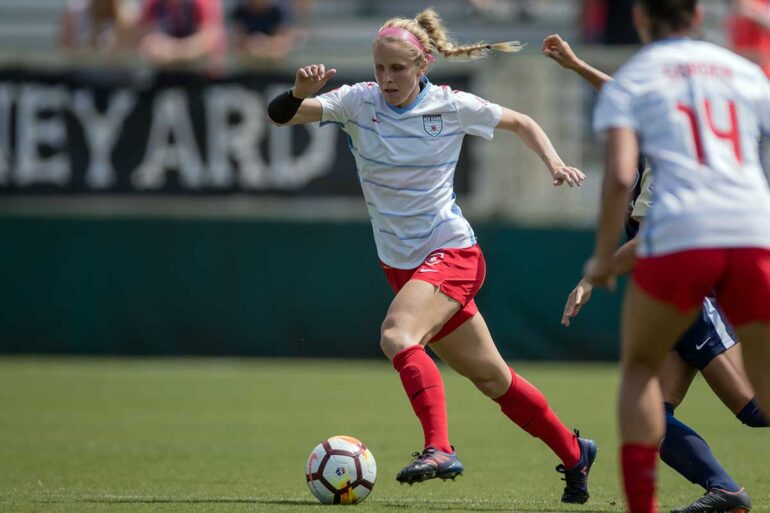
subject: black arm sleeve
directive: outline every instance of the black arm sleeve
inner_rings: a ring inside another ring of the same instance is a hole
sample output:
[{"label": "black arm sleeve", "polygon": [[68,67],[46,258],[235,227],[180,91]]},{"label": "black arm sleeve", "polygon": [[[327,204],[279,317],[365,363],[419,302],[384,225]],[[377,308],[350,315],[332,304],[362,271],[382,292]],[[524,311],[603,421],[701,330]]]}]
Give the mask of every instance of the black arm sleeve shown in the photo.
[{"label": "black arm sleeve", "polygon": [[268,114],[271,120],[279,124],[284,124],[290,121],[298,111],[303,101],[293,96],[291,89],[279,95],[271,101],[268,107]]}]

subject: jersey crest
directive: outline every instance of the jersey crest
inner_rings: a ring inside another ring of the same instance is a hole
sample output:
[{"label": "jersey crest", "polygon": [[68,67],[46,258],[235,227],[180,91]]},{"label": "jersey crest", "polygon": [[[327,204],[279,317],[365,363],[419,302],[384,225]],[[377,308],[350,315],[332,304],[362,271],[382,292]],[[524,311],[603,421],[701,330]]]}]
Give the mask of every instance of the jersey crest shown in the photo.
[{"label": "jersey crest", "polygon": [[443,123],[442,114],[436,115],[423,115],[423,123],[424,129],[430,136],[434,137],[438,136],[441,132],[443,128]]}]

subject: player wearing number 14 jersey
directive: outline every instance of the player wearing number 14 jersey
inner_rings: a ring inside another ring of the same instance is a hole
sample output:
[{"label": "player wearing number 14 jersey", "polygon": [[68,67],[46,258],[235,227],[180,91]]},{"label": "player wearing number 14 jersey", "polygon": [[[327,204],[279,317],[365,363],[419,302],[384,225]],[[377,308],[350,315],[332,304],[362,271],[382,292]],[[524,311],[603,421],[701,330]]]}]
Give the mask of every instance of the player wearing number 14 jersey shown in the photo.
[{"label": "player wearing number 14 jersey", "polygon": [[770,122],[768,82],[759,68],[729,51],[710,43],[684,38],[655,42],[631,60],[606,87],[596,111],[595,127],[601,131],[614,126],[628,126],[640,135],[641,151],[649,159],[655,180],[655,202],[641,231],[639,256],[646,257],[692,248],[719,247],[770,247],[770,197],[759,158],[758,143],[762,126],[766,131]]},{"label": "player wearing number 14 jersey", "polygon": [[602,90],[595,114],[595,130],[607,137],[606,168],[595,253],[587,266],[585,279],[598,286],[613,285],[612,257],[624,220],[629,189],[634,179],[639,151],[648,157],[654,178],[653,201],[638,238],[637,263],[624,300],[622,338],[622,376],[619,399],[623,483],[630,513],[652,513],[657,511],[654,487],[657,450],[665,427],[658,376],[665,355],[698,314],[703,299],[712,290],[744,347],[744,363],[762,409],[770,411],[770,276],[770,192],[760,164],[759,137],[770,134],[770,85],[759,67],[722,48],[686,37],[701,22],[703,14],[696,0],[639,0],[634,11],[634,22],[647,46],[631,59]]}]

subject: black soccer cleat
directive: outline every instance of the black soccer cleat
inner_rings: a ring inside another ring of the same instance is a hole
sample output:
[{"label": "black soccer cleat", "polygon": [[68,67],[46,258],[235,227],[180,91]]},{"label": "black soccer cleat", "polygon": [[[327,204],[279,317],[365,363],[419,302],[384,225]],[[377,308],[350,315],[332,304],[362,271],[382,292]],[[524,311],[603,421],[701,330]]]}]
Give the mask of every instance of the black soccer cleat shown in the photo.
[{"label": "black soccer cleat", "polygon": [[564,474],[562,480],[567,482],[560,501],[564,503],[583,504],[590,498],[588,484],[588,476],[597,454],[597,445],[593,440],[580,438],[578,429],[574,431],[581,450],[581,456],[577,465],[573,469],[567,470],[562,463],[555,468],[557,472]]},{"label": "black soccer cleat", "polygon": [[432,447],[428,447],[422,453],[414,452],[412,456],[416,459],[399,471],[396,477],[398,482],[411,484],[435,478],[445,479],[454,479],[463,473],[464,467],[457,457],[456,452],[449,453],[438,450]]},{"label": "black soccer cleat", "polygon": [[752,505],[750,497],[743,488],[735,492],[730,492],[720,489],[715,488],[707,491],[704,495],[690,504],[681,508],[671,510],[672,513],[748,513],[751,509]]}]

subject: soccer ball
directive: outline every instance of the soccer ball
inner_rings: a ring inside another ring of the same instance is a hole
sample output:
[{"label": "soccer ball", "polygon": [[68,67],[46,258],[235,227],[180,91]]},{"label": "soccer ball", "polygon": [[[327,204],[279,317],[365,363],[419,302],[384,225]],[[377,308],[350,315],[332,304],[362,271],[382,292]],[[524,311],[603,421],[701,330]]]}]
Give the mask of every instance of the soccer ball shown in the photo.
[{"label": "soccer ball", "polygon": [[325,504],[356,504],[361,502],[370,494],[375,482],[377,470],[375,460],[371,452],[361,441],[349,436],[334,436],[322,442],[315,447],[309,456],[306,467],[306,480],[311,491],[319,501]]}]

